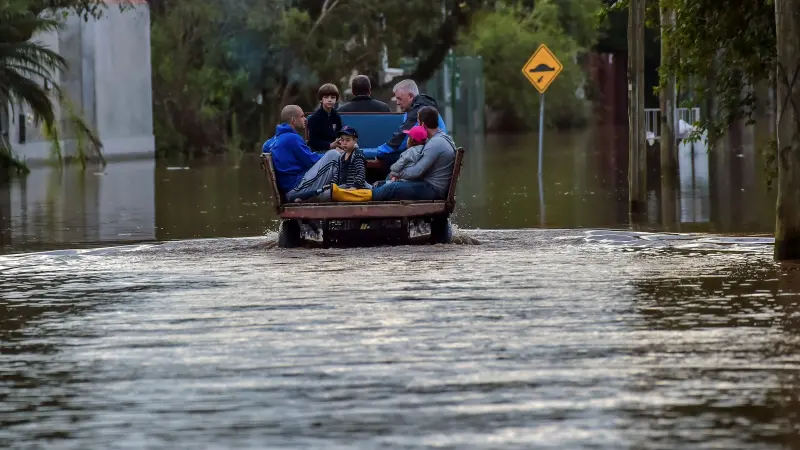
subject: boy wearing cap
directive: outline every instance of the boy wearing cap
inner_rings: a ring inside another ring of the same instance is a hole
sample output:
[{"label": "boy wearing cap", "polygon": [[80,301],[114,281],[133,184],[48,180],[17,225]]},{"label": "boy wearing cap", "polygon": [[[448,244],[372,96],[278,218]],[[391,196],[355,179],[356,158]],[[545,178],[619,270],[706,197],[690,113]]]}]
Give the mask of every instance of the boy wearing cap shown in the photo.
[{"label": "boy wearing cap", "polygon": [[358,147],[357,143],[358,139],[358,133],[353,127],[345,126],[338,132],[338,146],[343,152],[339,160],[339,167],[337,175],[333,183],[337,184],[340,188],[370,188],[365,179],[366,165],[366,159],[363,153]]}]

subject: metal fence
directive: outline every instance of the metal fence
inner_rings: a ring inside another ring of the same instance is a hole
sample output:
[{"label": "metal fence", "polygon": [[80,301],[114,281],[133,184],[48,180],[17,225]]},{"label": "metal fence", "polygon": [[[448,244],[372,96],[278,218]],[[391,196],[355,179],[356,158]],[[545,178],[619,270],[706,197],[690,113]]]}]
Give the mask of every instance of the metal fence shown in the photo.
[{"label": "metal fence", "polygon": [[[651,137],[655,140],[659,140],[662,126],[660,109],[656,108],[645,108],[645,131],[648,137]],[[676,108],[674,120],[676,124],[681,120],[682,120],[691,126],[700,121],[701,116],[699,107],[692,108]]]},{"label": "metal fence", "polygon": [[464,135],[483,134],[485,130],[485,94],[482,57],[476,56],[457,56],[449,55],[442,66],[424,86],[423,91],[437,100],[450,133]]}]

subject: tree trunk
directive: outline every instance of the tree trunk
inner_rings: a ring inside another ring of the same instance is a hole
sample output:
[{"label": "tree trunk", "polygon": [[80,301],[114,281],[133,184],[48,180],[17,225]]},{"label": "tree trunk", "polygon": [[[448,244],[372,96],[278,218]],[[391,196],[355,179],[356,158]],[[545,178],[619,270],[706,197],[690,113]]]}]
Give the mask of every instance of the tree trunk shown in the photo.
[{"label": "tree trunk", "polygon": [[400,75],[387,82],[380,85],[377,90],[389,89],[402,79],[413,79],[419,84],[428,81],[442,65],[449,52],[458,42],[458,37],[461,30],[468,26],[474,13],[479,10],[480,4],[477,0],[469,0],[456,4],[449,12],[436,34],[435,44],[425,57],[420,58],[416,67],[412,73]]},{"label": "tree trunk", "polygon": [[778,194],[777,199],[774,259],[778,261],[800,259],[800,80],[798,80],[798,70],[800,66],[800,0],[775,0],[776,18],[777,56],[778,61],[777,78],[777,130],[778,148],[777,153],[778,175]]},{"label": "tree trunk", "polygon": [[[678,225],[677,214],[677,204],[678,168],[677,155],[675,103],[675,79],[672,75],[662,83],[659,93],[661,119],[660,146],[660,168],[662,225],[671,230]],[[669,56],[671,52],[669,39],[664,31],[674,27],[675,16],[673,11],[663,6],[664,0],[660,8],[661,28],[661,58],[662,64]]]},{"label": "tree trunk", "polygon": [[[11,224],[11,204],[10,189],[6,187],[0,189],[0,251],[4,251],[6,247],[12,245]],[[5,177],[8,175],[7,171],[0,170],[0,183],[6,183]],[[2,163],[0,163],[0,169],[2,169]]]},{"label": "tree trunk", "polygon": [[628,31],[628,102],[629,124],[629,210],[631,224],[637,224],[641,222],[646,212],[646,172],[647,166],[645,134],[644,90],[645,86],[644,71],[644,33],[646,0],[631,0],[629,8]]}]

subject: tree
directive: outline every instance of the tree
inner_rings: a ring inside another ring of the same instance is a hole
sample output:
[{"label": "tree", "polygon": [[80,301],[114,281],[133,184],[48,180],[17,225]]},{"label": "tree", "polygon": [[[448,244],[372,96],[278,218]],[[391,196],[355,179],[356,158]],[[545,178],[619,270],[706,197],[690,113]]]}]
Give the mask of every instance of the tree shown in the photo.
[{"label": "tree", "polygon": [[[688,106],[711,105],[709,114],[700,121],[700,131],[708,131],[709,142],[713,143],[726,132],[730,124],[742,119],[751,120],[758,103],[757,92],[751,87],[763,81],[769,81],[774,73],[776,60],[775,33],[775,17],[772,0],[733,0],[726,2],[710,0],[661,0],[664,7],[675,12],[674,26],[664,29],[664,38],[670,41],[669,54],[663,55],[664,64],[660,70],[662,80],[669,76],[675,76],[677,86],[692,93],[684,103]],[[657,11],[653,8],[650,12],[653,19],[657,17]]]},{"label": "tree", "polygon": [[239,24],[226,18],[218,2],[187,0],[176,4],[155,20],[151,28],[151,41],[153,84],[154,130],[160,149],[176,149],[194,152],[204,152],[222,149],[227,143],[227,124],[229,112],[233,106],[234,91],[242,88],[244,74],[229,69],[228,56],[224,43],[234,35]]},{"label": "tree", "polygon": [[[676,76],[679,86],[692,89],[684,104],[711,104],[710,114],[702,119],[694,137],[706,130],[712,144],[727,131],[731,124],[745,118],[750,124],[759,102],[758,91],[752,87],[765,82],[777,86],[778,113],[776,117],[777,138],[767,150],[768,161],[776,165],[778,180],[774,256],[776,260],[800,260],[800,143],[800,88],[797,84],[800,64],[800,5],[796,0],[734,0],[727,2],[708,0],[662,0],[666,7],[675,11],[675,25],[665,33],[673,50],[665,58],[665,63],[660,69],[661,77]],[[620,2],[616,7],[627,7],[626,3]]]},{"label": "tree", "polygon": [[[659,9],[664,8],[674,12],[674,25],[661,30],[663,38],[670,41],[668,54],[664,55],[659,70],[660,80],[676,77],[676,87],[687,93],[682,106],[710,105],[709,114],[701,118],[695,138],[707,131],[710,142],[714,142],[723,135],[731,124],[741,119],[751,119],[758,103],[757,92],[749,87],[771,79],[775,68],[775,17],[772,0],[734,0],[723,2],[712,0],[662,0],[649,2],[647,14],[649,31],[660,30]],[[628,0],[619,0],[606,8],[609,18],[615,11],[625,11],[629,6]],[[648,54],[658,54],[658,47],[648,47]]]},{"label": "tree", "polygon": [[[59,30],[61,14],[53,8],[65,8],[86,16],[99,16],[104,5],[101,0],[0,0],[0,108],[4,109],[17,104],[29,105],[35,123],[44,125],[46,134],[51,135],[57,148],[59,129],[54,106],[57,101],[66,107],[67,122],[74,127],[79,137],[95,149],[102,161],[100,140],[77,112],[71,109],[70,102],[54,80],[57,73],[68,68],[64,58],[35,40],[35,35]],[[9,143],[2,141],[0,145],[0,168],[13,168],[21,172],[27,172],[27,167],[13,156]],[[85,155],[81,146],[79,158],[85,164]],[[45,88],[45,84],[52,86],[52,92]],[[124,9],[126,2],[120,4]]]},{"label": "tree", "polygon": [[[411,78],[418,82],[424,82],[431,78],[439,68],[450,50],[457,45],[459,34],[470,26],[474,14],[494,5],[492,0],[447,0],[443,2],[441,19],[431,12],[431,4],[423,0],[417,0],[410,2],[383,3],[399,10],[389,13],[388,18],[401,22],[395,24],[393,33],[395,48],[399,48],[402,56],[418,58],[418,62],[413,72],[398,77],[384,84],[384,88],[392,86],[402,78]],[[414,5],[413,11],[404,11],[402,6]],[[421,21],[417,17],[425,17],[429,20]]]},{"label": "tree", "polygon": [[[54,18],[38,16],[30,13],[21,1],[3,0],[0,4],[0,108],[5,108],[16,103],[22,102],[29,105],[37,123],[43,122],[49,126],[53,125],[56,119],[52,99],[49,92],[44,88],[43,82],[53,83],[56,71],[66,68],[66,62],[61,56],[36,41],[20,40],[21,36],[52,31],[58,28],[59,24]],[[13,157],[7,142],[0,142],[0,168],[14,168],[20,171],[26,171],[25,166]]]},{"label": "tree", "polygon": [[[538,92],[519,71],[539,44],[546,43],[565,67],[558,80],[549,87],[545,106],[547,122],[562,125],[579,125],[586,120],[585,102],[576,97],[575,93],[583,81],[584,75],[576,61],[578,56],[594,43],[597,28],[594,16],[600,8],[600,2],[575,1],[581,8],[570,6],[572,2],[555,2],[548,0],[541,0],[532,9],[523,4],[499,5],[494,9],[477,14],[469,31],[463,35],[460,50],[469,54],[479,55],[483,57],[487,106],[499,115],[498,128],[510,130],[529,129],[537,123],[540,96]],[[562,22],[564,8],[571,12],[566,16],[571,23],[584,24],[585,29],[576,30],[574,34],[567,31]],[[579,18],[574,17],[577,11],[583,11]]]},{"label": "tree", "polygon": [[800,85],[798,81],[800,70],[800,2],[793,0],[775,0],[777,56],[777,88],[778,112],[776,120],[777,138],[778,192],[776,211],[775,245],[774,256],[776,260],[800,260]]},{"label": "tree", "polygon": [[42,82],[53,82],[56,71],[66,68],[66,61],[55,52],[35,41],[21,41],[17,38],[29,32],[44,33],[58,29],[59,23],[54,18],[36,16],[19,7],[19,2],[15,5],[7,2],[0,6],[0,104],[7,105],[16,99],[28,103],[37,120],[41,119],[48,123],[54,122],[55,118],[52,101]]},{"label": "tree", "polygon": [[306,108],[316,107],[315,91],[321,83],[332,82],[344,88],[351,71],[367,72],[379,68],[384,48],[393,59],[403,56],[419,56],[419,64],[409,77],[422,82],[435,73],[461,30],[480,6],[482,0],[446,1],[442,11],[422,0],[391,3],[372,0],[298,0],[290,4],[282,0],[245,0],[226,2],[207,0],[187,0],[179,2],[160,0],[153,8],[152,40],[155,129],[158,146],[190,152],[223,151],[242,142],[245,147],[262,142],[277,118],[281,105],[296,103]]}]

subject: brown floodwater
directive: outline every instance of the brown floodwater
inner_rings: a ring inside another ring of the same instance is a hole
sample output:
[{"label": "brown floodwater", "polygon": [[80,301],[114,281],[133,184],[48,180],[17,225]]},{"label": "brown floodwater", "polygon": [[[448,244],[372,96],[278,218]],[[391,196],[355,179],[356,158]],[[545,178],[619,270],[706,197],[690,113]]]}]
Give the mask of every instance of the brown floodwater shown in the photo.
[{"label": "brown floodwater", "polygon": [[[271,204],[271,193],[255,153],[198,160],[144,161],[121,162],[83,171],[76,167],[35,169],[26,179],[0,185],[0,253],[19,252],[137,242],[204,238],[257,236],[278,228]],[[569,133],[546,133],[541,192],[537,183],[537,135],[475,137],[458,141],[467,151],[457,195],[459,205],[454,220],[461,229],[581,228],[628,228],[627,149],[620,145],[625,129],[606,128]],[[760,158],[753,146],[708,153],[696,143],[694,153],[688,144],[680,148],[680,184],[671,197],[678,221],[665,225],[661,219],[662,192],[656,174],[648,178],[649,219],[640,229],[722,233],[771,234],[774,227],[775,194],[768,191]],[[657,149],[651,149],[651,160],[658,162]]]},{"label": "brown floodwater", "polygon": [[342,249],[276,249],[276,224],[265,180],[253,155],[197,161],[130,161],[88,171],[41,169],[0,189],[0,448],[667,448],[792,448],[800,446],[800,308],[800,271],[771,261],[774,199],[765,188],[762,172],[753,156],[702,157],[688,149],[682,162],[680,190],[673,192],[677,223],[663,224],[659,183],[652,182],[649,220],[634,230],[627,224],[624,151],[613,150],[611,133],[549,134],[541,193],[538,188],[535,136],[493,137],[468,144],[455,221],[461,244]]}]

